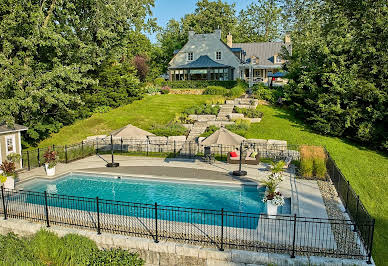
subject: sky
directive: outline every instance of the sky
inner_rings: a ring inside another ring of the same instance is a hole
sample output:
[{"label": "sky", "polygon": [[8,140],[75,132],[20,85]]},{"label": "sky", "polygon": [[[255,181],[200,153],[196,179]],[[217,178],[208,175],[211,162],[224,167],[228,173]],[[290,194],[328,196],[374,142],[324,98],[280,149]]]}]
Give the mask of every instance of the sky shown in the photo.
[{"label": "sky", "polygon": [[[160,26],[164,27],[170,19],[174,19],[178,20],[186,14],[194,12],[196,5],[197,0],[155,0],[155,6],[152,10],[153,14],[153,17],[157,18],[157,22]],[[224,2],[228,2],[229,4],[236,3],[236,8],[237,12],[244,8],[251,3],[256,1],[254,0],[223,0]],[[150,38],[151,42],[156,43],[156,34],[148,34],[149,38]]]}]

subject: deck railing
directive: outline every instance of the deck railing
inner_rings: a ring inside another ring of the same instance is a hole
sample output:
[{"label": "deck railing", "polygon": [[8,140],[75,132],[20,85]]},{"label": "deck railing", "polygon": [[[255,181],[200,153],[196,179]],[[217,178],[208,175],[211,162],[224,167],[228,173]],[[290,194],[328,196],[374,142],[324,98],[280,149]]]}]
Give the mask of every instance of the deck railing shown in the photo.
[{"label": "deck railing", "polygon": [[[286,215],[273,216],[265,214],[259,214],[227,211],[223,209],[218,210],[187,208],[155,204],[148,204],[116,201],[97,198],[88,198],[29,191],[7,190],[2,188],[0,212],[6,220],[10,217],[45,223],[47,227],[54,225],[65,225],[95,230],[97,234],[107,232],[152,238],[156,243],[160,240],[169,240],[215,247],[221,250],[228,248],[268,252],[285,253],[293,257],[297,255],[323,255],[344,258],[362,259],[370,262],[370,253],[371,243],[360,244],[358,240],[358,231],[373,233],[373,224],[366,222],[355,225],[351,220],[341,220],[303,217]],[[368,241],[373,241],[371,236]],[[352,230],[356,227],[357,231]]]}]

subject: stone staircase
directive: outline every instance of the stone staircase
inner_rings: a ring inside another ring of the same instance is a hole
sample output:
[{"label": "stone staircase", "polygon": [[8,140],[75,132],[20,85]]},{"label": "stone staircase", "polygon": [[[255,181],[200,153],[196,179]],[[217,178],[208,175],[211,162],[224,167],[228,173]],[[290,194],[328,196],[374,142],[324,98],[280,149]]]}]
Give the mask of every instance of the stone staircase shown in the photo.
[{"label": "stone staircase", "polygon": [[234,104],[226,104],[221,106],[220,110],[217,116],[217,120],[220,121],[229,121],[227,117],[227,115],[232,113],[234,108]]},{"label": "stone staircase", "polygon": [[195,122],[187,138],[187,141],[192,141],[196,139],[198,137],[203,133],[204,133],[206,129],[208,126],[207,122]]}]

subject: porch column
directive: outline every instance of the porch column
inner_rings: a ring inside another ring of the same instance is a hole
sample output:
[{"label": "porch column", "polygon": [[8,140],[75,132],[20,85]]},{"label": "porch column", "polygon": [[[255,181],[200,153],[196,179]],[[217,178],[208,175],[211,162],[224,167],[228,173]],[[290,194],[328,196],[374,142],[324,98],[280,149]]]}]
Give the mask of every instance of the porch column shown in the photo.
[{"label": "porch column", "polygon": [[253,85],[253,67],[251,63],[249,66],[249,87],[252,87]]},{"label": "porch column", "polygon": [[188,80],[191,80],[191,76],[190,69],[188,69]]},{"label": "porch column", "polygon": [[208,68],[207,71],[207,79],[209,82],[210,78],[210,68]]}]

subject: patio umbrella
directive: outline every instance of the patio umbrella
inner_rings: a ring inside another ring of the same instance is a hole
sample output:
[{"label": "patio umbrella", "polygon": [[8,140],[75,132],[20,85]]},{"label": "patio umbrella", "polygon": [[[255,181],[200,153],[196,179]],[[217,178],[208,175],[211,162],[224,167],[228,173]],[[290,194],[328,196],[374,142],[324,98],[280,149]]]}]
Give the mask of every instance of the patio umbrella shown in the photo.
[{"label": "patio umbrella", "polygon": [[151,133],[141,129],[137,127],[130,124],[113,132],[110,134],[114,137],[130,138],[139,139],[146,139],[148,135],[149,136],[153,136],[155,135]]},{"label": "patio umbrella", "polygon": [[230,131],[225,128],[221,128],[215,132],[204,140],[201,144],[204,145],[212,145],[216,144],[229,145],[239,145],[245,138]]}]

